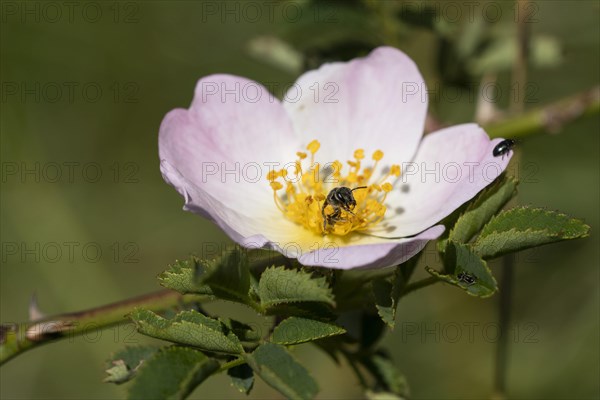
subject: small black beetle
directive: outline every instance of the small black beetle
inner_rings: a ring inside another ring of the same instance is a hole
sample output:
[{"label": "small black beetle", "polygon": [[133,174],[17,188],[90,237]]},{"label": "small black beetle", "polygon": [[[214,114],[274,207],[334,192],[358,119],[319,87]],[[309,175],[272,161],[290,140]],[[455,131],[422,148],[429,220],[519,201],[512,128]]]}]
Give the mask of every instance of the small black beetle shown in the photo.
[{"label": "small black beetle", "polygon": [[503,159],[505,155],[509,153],[515,145],[515,141],[511,139],[505,139],[497,144],[494,148],[493,151],[493,156],[496,157],[502,155],[502,159]]},{"label": "small black beetle", "polygon": [[468,287],[476,282],[476,278],[468,273],[462,272],[457,275],[457,279],[461,282],[466,284]]}]

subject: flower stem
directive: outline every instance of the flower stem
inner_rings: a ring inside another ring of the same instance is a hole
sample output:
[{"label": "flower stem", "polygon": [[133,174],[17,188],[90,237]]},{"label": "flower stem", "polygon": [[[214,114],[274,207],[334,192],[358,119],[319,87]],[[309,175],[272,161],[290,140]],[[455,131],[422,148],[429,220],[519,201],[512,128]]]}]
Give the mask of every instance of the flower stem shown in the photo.
[{"label": "flower stem", "polygon": [[436,283],[440,281],[440,279],[436,277],[432,276],[409,284],[405,287],[402,293],[402,297],[412,292],[425,287]]},{"label": "flower stem", "polygon": [[0,365],[21,354],[26,351],[54,341],[83,334],[87,332],[99,330],[127,321],[127,315],[137,307],[143,307],[153,311],[160,311],[180,305],[196,302],[207,298],[200,296],[183,295],[170,290],[165,290],[81,311],[57,315],[33,321],[20,323],[3,323],[0,327]]},{"label": "flower stem", "polygon": [[241,357],[222,364],[217,372],[218,373],[226,371],[231,368],[244,364],[247,361],[243,358]]},{"label": "flower stem", "polygon": [[345,357],[349,365],[352,369],[356,376],[359,381],[360,385],[365,388],[369,387],[368,386],[367,380],[365,378],[358,365],[357,364],[357,360],[355,355],[348,351],[344,349],[340,349],[341,352]]},{"label": "flower stem", "polygon": [[600,86],[596,86],[588,90],[572,96],[526,112],[517,116],[508,119],[495,122],[485,126],[486,131],[490,137],[521,138],[546,131],[552,133],[556,133],[567,124],[582,117],[588,116],[600,113]]},{"label": "flower stem", "polygon": [[[504,289],[500,292],[499,316],[500,331],[506,334],[501,335],[497,343],[494,371],[494,390],[496,398],[506,398],[509,344],[507,334],[510,323],[512,296],[513,292],[512,288],[514,280],[514,254],[508,254],[503,259],[503,268],[500,286]],[[522,85],[523,90],[518,91],[524,94],[527,81],[527,77],[529,57],[530,28],[523,17],[517,20],[518,44],[519,51],[513,73],[512,80],[517,86]],[[585,111],[584,103],[594,99],[598,101],[600,90],[597,86],[595,95],[592,91],[581,98],[575,100],[575,104],[563,104],[564,109],[556,109],[546,114],[539,114],[540,119],[550,125],[546,128],[554,132],[563,125],[565,120],[576,118]],[[517,0],[516,5],[519,11],[519,15],[524,15],[530,0]],[[525,99],[521,96],[514,105],[517,111],[523,111]],[[552,123],[558,125],[553,127]],[[553,121],[547,117],[555,119]],[[562,120],[557,122],[557,118]]]},{"label": "flower stem", "polygon": [[499,338],[496,348],[496,354],[494,370],[494,384],[495,398],[506,398],[507,375],[508,367],[509,342],[507,333],[510,328],[511,311],[514,277],[514,254],[509,254],[503,257],[503,265],[501,281],[502,291],[500,291],[499,308],[499,330],[503,333]]}]

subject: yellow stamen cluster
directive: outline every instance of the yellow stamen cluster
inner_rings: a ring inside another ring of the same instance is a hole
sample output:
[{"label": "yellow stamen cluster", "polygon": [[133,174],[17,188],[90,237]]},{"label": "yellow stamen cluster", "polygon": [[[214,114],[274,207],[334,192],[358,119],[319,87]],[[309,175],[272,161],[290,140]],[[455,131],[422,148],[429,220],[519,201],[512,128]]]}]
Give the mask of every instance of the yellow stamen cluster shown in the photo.
[{"label": "yellow stamen cluster", "polygon": [[[367,168],[362,166],[365,155],[364,149],[359,149],[354,152],[354,160],[348,160],[349,170],[347,174],[342,175],[343,164],[337,160],[322,166],[315,161],[315,155],[321,146],[317,140],[313,140],[306,148],[310,154],[310,160],[306,152],[299,152],[293,168],[270,171],[267,177],[273,190],[275,204],[287,218],[318,234],[332,234],[342,236],[354,231],[363,231],[371,228],[383,220],[386,210],[384,203],[387,195],[393,188],[387,179],[400,176],[400,165],[393,165],[375,182],[370,182],[384,154],[380,149],[372,154],[373,164]],[[335,204],[325,205],[328,194],[335,188],[344,187],[355,189],[363,186],[367,188],[352,190],[356,205],[350,212],[340,209],[337,218]]]}]

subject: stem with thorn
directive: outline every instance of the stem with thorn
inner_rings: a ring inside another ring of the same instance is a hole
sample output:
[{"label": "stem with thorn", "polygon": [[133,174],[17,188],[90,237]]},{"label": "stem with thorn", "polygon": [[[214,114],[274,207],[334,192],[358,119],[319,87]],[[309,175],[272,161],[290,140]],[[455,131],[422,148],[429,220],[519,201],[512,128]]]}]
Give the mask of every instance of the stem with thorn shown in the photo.
[{"label": "stem with thorn", "polygon": [[137,307],[142,307],[155,311],[159,311],[194,302],[205,301],[206,297],[196,296],[185,296],[170,290],[161,291],[82,311],[62,314],[22,323],[3,323],[0,327],[0,366],[14,357],[28,350],[50,342],[71,337],[98,330],[126,322],[128,314]]},{"label": "stem with thorn", "polygon": [[489,136],[493,138],[499,137],[508,138],[521,138],[535,134],[544,132],[555,133],[559,131],[567,124],[586,116],[596,115],[600,113],[600,86],[596,86],[588,90],[561,100],[554,102],[542,107],[531,110],[517,116],[508,119],[495,122],[484,127]]},{"label": "stem with thorn", "polygon": [[[541,133],[557,133],[567,124],[584,117],[600,114],[600,86],[596,86],[587,90],[537,108],[532,109],[523,113],[500,119],[483,125],[490,138],[522,138]],[[430,133],[448,126],[436,120],[433,116],[429,115],[428,120],[433,121],[426,125],[426,132]]]}]

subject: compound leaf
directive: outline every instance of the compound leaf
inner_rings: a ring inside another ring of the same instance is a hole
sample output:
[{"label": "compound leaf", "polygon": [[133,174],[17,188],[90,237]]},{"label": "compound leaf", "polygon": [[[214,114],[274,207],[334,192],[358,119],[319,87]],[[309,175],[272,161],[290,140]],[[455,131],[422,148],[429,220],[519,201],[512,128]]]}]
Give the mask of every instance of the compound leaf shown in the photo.
[{"label": "compound leaf", "polygon": [[198,312],[193,310],[180,312],[172,319],[166,319],[158,315],[151,311],[142,309],[136,309],[131,313],[130,317],[136,325],[139,332],[146,335],[176,343],[194,346],[206,351],[219,352],[233,354],[239,354],[243,352],[243,349],[239,339],[227,326],[220,321],[207,317]]}]

